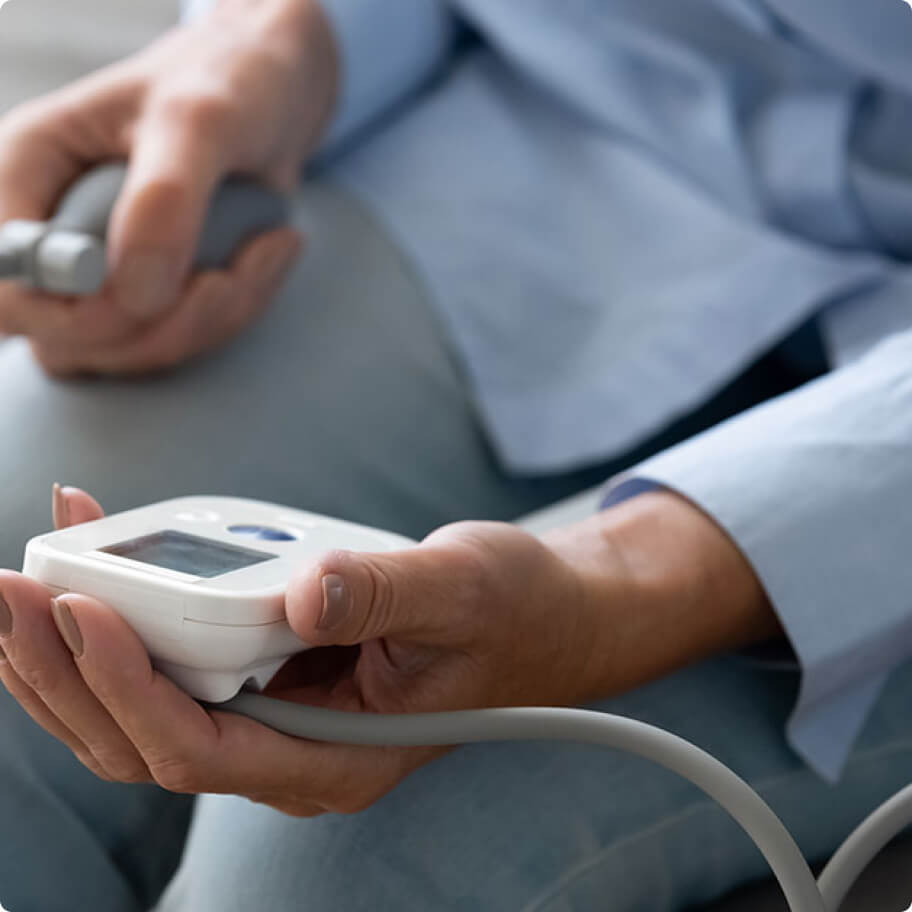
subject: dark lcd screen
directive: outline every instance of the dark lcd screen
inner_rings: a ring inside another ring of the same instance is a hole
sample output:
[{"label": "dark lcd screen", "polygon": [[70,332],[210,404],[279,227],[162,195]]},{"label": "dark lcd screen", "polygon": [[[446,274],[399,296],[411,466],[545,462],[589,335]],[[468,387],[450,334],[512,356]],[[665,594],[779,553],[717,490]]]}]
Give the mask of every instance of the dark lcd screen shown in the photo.
[{"label": "dark lcd screen", "polygon": [[274,559],[277,555],[232,545],[172,530],[165,530],[99,549],[103,552],[162,568],[205,578],[213,578]]}]

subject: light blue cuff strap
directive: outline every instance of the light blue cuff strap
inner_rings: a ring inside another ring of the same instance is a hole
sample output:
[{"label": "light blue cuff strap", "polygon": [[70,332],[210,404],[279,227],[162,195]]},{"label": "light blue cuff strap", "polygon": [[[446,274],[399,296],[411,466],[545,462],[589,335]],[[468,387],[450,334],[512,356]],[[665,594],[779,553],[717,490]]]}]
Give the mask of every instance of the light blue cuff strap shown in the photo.
[{"label": "light blue cuff strap", "polygon": [[715,519],[740,547],[762,581],[803,670],[800,696],[788,725],[789,743],[825,778],[835,781],[890,671],[912,656],[912,561],[907,557],[912,525],[912,332],[893,337],[856,363],[726,423],[648,461],[608,485],[607,505],[657,485],[679,492]]}]

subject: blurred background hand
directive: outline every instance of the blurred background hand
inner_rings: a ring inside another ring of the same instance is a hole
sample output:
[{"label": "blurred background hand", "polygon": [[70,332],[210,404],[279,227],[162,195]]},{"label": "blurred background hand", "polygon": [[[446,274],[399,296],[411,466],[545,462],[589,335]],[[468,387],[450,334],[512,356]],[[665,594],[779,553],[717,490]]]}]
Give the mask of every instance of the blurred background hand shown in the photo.
[{"label": "blurred background hand", "polygon": [[285,227],[256,239],[239,253],[230,271],[212,271],[189,278],[189,266],[212,191],[227,173],[245,173],[286,191],[295,185],[302,161],[316,145],[331,114],[336,93],[337,65],[332,37],[317,4],[309,0],[273,0],[253,5],[241,0],[224,0],[211,15],[196,23],[174,29],[141,52],[58,91],[15,108],[0,123],[0,222],[15,218],[47,219],[64,190],[86,169],[108,159],[130,159],[128,179],[113,216],[110,240],[110,280],[100,295],[69,301],[32,292],[14,283],[0,283],[0,333],[27,335],[40,362],[50,373],[135,373],[169,368],[234,336],[268,304],[300,249],[296,232]]}]

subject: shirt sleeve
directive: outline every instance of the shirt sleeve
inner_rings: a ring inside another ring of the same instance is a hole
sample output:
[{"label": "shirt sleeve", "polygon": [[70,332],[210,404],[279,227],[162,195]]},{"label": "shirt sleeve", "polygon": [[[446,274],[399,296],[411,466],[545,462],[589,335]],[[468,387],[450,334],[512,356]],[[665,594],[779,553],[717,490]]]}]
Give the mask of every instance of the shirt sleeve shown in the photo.
[{"label": "shirt sleeve", "polygon": [[609,483],[603,505],[608,506],[659,485],[689,498],[725,529],[750,562],[767,591],[800,665],[802,678],[798,699],[787,725],[788,742],[820,775],[833,782],[839,777],[852,746],[891,671],[912,656],[912,564],[908,553],[912,524],[912,331],[886,340],[860,360],[794,392],[752,410],[651,459]]},{"label": "shirt sleeve", "polygon": [[[424,84],[444,64],[454,47],[459,31],[456,20],[443,0],[392,0],[386,3],[375,0],[320,0],[336,39],[342,64],[342,79],[339,102],[323,148],[324,152],[336,149]],[[182,11],[184,20],[191,20],[206,14],[218,0],[182,0]]]}]

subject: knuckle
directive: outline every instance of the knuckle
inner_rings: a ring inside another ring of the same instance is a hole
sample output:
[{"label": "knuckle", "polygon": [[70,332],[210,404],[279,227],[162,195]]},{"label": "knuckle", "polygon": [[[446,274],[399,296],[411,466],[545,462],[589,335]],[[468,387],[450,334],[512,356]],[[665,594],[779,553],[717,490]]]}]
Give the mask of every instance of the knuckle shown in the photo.
[{"label": "knuckle", "polygon": [[115,774],[116,781],[126,784],[147,784],[151,781],[151,777],[145,769],[136,767],[125,770],[118,770]]},{"label": "knuckle", "polygon": [[24,667],[18,667],[16,670],[23,682],[33,691],[39,695],[46,701],[52,702],[59,686],[59,678],[51,669],[29,664]]},{"label": "knuckle", "polygon": [[69,364],[59,357],[50,353],[40,346],[33,343],[31,347],[33,356],[40,369],[48,378],[56,380],[63,380],[78,374],[78,370],[73,365]]},{"label": "knuckle", "polygon": [[237,105],[229,93],[215,90],[203,92],[173,92],[158,100],[154,108],[160,116],[193,132],[205,135],[221,135],[231,123]]},{"label": "knuckle", "polygon": [[493,594],[500,583],[489,555],[482,549],[474,547],[469,543],[450,549],[449,558],[453,586],[451,594],[453,607],[458,606],[463,617],[470,618],[478,615],[490,623],[490,616],[488,609]]},{"label": "knuckle", "polygon": [[370,792],[362,792],[349,793],[337,801],[332,802],[329,809],[334,813],[350,816],[359,814],[367,810],[375,804],[381,796]]},{"label": "knuckle", "polygon": [[271,795],[257,799],[250,799],[257,803],[271,808],[278,811],[287,816],[299,819],[315,819],[328,813],[326,809],[305,799],[291,798],[284,796]]},{"label": "knuckle", "polygon": [[287,816],[302,819],[311,819],[327,814],[326,810],[304,796],[282,792],[268,791],[244,791],[244,797],[252,803],[276,810]]},{"label": "knuckle", "polygon": [[[254,74],[258,84],[267,87],[272,86],[281,81],[296,79],[297,69],[292,59],[278,53],[266,46],[257,44],[249,49],[249,57],[251,64],[248,71],[243,73],[239,72],[235,75],[249,78],[248,72]],[[240,89],[240,84],[235,86]]]},{"label": "knuckle", "polygon": [[16,319],[12,313],[0,311],[0,340],[8,337],[12,337],[24,335],[22,322]]},{"label": "knuckle", "polygon": [[176,174],[163,174],[147,178],[141,187],[137,189],[133,202],[143,213],[171,213],[183,210],[191,198],[192,189],[189,184],[187,178],[181,177]]},{"label": "knuckle", "polygon": [[107,782],[112,782],[116,781],[101,765],[94,756],[84,751],[76,751],[76,756],[80,763],[90,771],[98,778]]},{"label": "knuckle", "polygon": [[114,781],[129,784],[147,783],[150,779],[150,774],[145,765],[136,759],[113,755],[109,756],[100,751],[93,751],[98,763]]},{"label": "knuckle", "polygon": [[13,152],[27,148],[44,129],[47,118],[47,99],[36,98],[23,101],[7,112],[0,123],[0,136],[3,140],[5,152]]},{"label": "knuckle", "polygon": [[200,768],[195,762],[182,758],[168,758],[149,764],[149,770],[154,782],[167,791],[183,794],[196,794],[204,790]]},{"label": "knuckle", "polygon": [[362,630],[357,631],[359,635],[364,632],[368,623],[377,629],[386,630],[395,613],[396,590],[389,576],[383,567],[370,561],[367,565],[370,590],[368,601],[368,610],[361,615],[360,622]]},{"label": "knuckle", "polygon": [[384,779],[357,777],[351,774],[343,777],[324,793],[320,802],[328,812],[345,815],[356,815],[370,808],[388,792],[391,786]]},{"label": "knuckle", "polygon": [[4,291],[0,305],[0,333],[9,336],[26,335],[27,322],[24,310],[28,306],[28,302],[18,289]]}]

